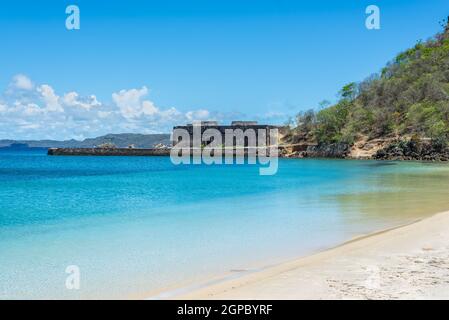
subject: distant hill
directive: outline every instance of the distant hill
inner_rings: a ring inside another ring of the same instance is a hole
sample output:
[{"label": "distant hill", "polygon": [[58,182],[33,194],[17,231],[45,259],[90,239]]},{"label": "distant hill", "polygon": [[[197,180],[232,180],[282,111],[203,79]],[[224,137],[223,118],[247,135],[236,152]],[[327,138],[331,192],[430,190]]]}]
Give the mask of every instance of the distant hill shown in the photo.
[{"label": "distant hill", "polygon": [[94,138],[86,139],[82,141],[74,140],[59,141],[53,140],[0,140],[0,147],[8,147],[13,144],[25,144],[32,148],[92,148],[106,143],[110,143],[120,148],[126,148],[131,145],[137,148],[151,148],[158,144],[161,144],[169,146],[171,143],[169,134],[137,134],[126,133],[122,134],[110,134]]}]

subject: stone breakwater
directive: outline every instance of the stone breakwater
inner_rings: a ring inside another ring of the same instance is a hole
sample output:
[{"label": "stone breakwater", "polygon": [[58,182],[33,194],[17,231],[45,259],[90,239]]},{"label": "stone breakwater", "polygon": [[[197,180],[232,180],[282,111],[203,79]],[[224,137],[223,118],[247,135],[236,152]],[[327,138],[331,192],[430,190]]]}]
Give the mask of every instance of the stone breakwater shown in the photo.
[{"label": "stone breakwater", "polygon": [[[170,156],[172,148],[135,149],[127,148],[49,148],[47,154],[51,156]],[[222,149],[222,155],[243,156],[247,157],[253,155],[270,156],[270,148],[250,148],[246,147],[242,150],[230,149]],[[192,148],[190,151],[193,156],[194,151]],[[211,156],[213,156],[215,152],[211,151]],[[201,150],[199,150],[200,154]]]},{"label": "stone breakwater", "polygon": [[53,156],[170,156],[170,149],[166,148],[160,149],[142,149],[120,148],[52,148],[48,150],[48,155]]}]

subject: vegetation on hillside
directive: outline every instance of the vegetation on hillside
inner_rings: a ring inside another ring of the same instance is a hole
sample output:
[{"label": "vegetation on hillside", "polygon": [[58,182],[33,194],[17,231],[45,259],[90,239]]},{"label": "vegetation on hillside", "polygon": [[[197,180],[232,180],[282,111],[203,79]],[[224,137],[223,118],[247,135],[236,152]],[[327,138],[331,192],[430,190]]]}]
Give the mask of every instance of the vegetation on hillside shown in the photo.
[{"label": "vegetation on hillside", "polygon": [[297,114],[296,125],[290,135],[290,139],[295,140],[301,139],[312,140],[321,143],[334,143],[341,142],[351,144],[363,136],[370,139],[389,136],[407,136],[417,138],[429,138],[438,143],[447,142],[449,137],[449,21],[444,31],[426,42],[419,42],[412,48],[401,53],[380,72],[359,83],[350,83],[343,87],[339,94],[340,100],[334,105],[325,107],[317,112],[311,110]]}]

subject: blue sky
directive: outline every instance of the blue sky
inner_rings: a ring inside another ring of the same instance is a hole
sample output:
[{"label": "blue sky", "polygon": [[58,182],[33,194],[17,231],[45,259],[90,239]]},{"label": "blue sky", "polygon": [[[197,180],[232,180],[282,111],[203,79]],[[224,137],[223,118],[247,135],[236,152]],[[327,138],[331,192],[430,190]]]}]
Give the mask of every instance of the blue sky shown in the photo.
[{"label": "blue sky", "polygon": [[[441,29],[439,22],[449,15],[448,0],[380,0],[250,1],[221,0],[109,1],[82,0],[62,1],[17,1],[1,4],[0,17],[0,91],[0,138],[27,138],[80,139],[110,132],[168,132],[172,125],[199,119],[214,118],[225,122],[235,119],[257,119],[264,122],[281,123],[301,110],[314,108],[324,99],[335,101],[337,92],[345,83],[362,80],[378,70],[399,52],[431,36]],[[365,25],[365,8],[372,3],[380,7],[381,13],[381,30],[366,30]],[[78,5],[81,12],[81,29],[69,31],[65,27],[65,7],[70,4]]]}]

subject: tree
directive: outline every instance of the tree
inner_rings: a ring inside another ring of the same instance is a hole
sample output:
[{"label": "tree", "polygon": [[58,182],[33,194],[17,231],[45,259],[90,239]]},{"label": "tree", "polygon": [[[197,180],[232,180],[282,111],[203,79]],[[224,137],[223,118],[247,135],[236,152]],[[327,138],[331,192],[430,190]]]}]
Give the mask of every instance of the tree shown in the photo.
[{"label": "tree", "polygon": [[310,109],[306,111],[299,112],[296,117],[297,128],[302,132],[310,132],[313,128],[315,124],[316,118],[316,117],[315,113],[313,109]]},{"label": "tree", "polygon": [[355,82],[351,82],[343,87],[340,92],[340,95],[342,99],[352,101],[356,98],[357,94],[357,85]]}]

